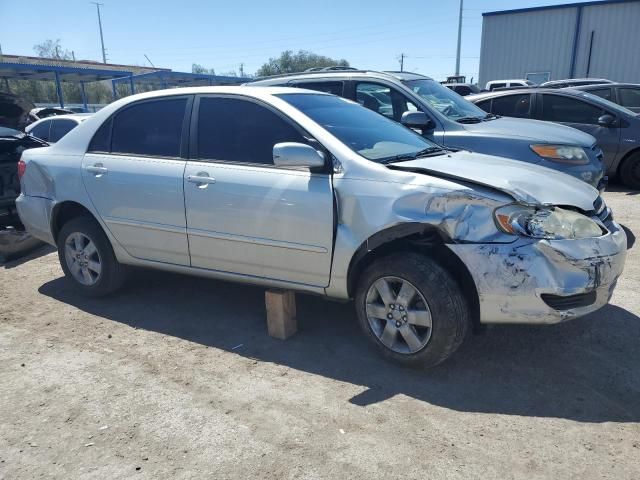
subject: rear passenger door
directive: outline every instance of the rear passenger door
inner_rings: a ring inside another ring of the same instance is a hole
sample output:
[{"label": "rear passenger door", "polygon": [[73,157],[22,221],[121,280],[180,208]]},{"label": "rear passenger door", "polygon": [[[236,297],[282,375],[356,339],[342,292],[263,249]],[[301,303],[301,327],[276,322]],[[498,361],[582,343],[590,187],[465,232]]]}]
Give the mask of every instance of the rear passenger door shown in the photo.
[{"label": "rear passenger door", "polygon": [[605,171],[612,165],[616,158],[618,152],[621,132],[619,119],[609,127],[599,125],[598,120],[602,115],[611,114],[615,119],[616,115],[597,105],[580,99],[560,94],[543,93],[538,96],[542,98],[538,109],[538,119],[564,124],[576,128],[592,135],[596,138],[598,144],[603,151],[604,157]]},{"label": "rear passenger door", "polygon": [[82,176],[90,199],[109,230],[126,251],[132,256],[140,259],[179,265],[189,265],[184,204],[183,175],[186,163],[188,122],[192,101],[192,96],[172,96],[164,98],[141,101],[125,106],[104,123],[96,133],[82,162]]},{"label": "rear passenger door", "polygon": [[257,100],[239,96],[221,95],[204,95],[196,98],[192,120],[190,157],[184,176],[185,200],[191,261],[193,267],[322,287],[328,285],[330,270],[334,225],[333,194],[330,174],[326,171],[311,171],[307,168],[277,167],[273,164],[273,145],[282,142],[310,143],[303,132],[285,116]]}]

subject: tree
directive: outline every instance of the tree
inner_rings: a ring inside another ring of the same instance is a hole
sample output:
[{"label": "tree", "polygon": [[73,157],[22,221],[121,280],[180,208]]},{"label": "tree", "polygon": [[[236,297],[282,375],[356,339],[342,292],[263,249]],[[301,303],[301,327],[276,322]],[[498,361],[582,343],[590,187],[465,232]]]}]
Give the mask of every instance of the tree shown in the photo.
[{"label": "tree", "polygon": [[46,58],[61,60],[73,60],[73,55],[71,51],[62,48],[60,43],[60,39],[52,40],[47,38],[43,43],[34,45],[33,49],[39,57]]},{"label": "tree", "polygon": [[208,74],[215,75],[215,69],[213,68],[209,69],[199,64],[193,62],[192,67],[192,73],[201,74]]},{"label": "tree", "polygon": [[281,53],[278,58],[270,58],[268,62],[262,65],[258,70],[256,76],[266,76],[278,74],[294,73],[317,67],[343,66],[348,67],[350,63],[344,59],[337,60],[308,51],[304,50],[299,50],[296,54],[292,50],[288,50]]}]

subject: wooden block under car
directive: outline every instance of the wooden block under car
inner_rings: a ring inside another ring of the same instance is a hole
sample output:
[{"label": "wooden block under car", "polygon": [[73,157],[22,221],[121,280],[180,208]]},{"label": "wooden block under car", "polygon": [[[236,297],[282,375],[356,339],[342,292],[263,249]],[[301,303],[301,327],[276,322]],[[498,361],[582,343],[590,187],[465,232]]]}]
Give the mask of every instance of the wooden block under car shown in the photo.
[{"label": "wooden block under car", "polygon": [[295,295],[293,291],[284,290],[270,289],[265,292],[265,301],[267,316],[267,325],[269,335],[275,338],[285,340],[294,334],[297,330]]}]

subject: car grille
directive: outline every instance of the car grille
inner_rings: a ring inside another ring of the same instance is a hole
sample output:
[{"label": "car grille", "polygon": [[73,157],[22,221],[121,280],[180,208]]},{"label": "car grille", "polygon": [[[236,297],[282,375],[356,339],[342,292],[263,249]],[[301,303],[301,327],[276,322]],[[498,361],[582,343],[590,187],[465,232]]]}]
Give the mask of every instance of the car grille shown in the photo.
[{"label": "car grille", "polygon": [[610,209],[606,205],[602,197],[598,195],[598,197],[594,202],[593,207],[594,205],[594,212],[597,217],[604,223],[612,220],[612,214]]},{"label": "car grille", "polygon": [[601,162],[603,161],[603,152],[600,147],[598,147],[596,143],[592,147],[592,151],[593,151],[597,159]]},{"label": "car grille", "polygon": [[544,302],[553,309],[563,311],[592,305],[596,300],[597,296],[596,291],[591,291],[591,292],[573,295],[564,296],[549,294],[542,294],[541,297]]}]

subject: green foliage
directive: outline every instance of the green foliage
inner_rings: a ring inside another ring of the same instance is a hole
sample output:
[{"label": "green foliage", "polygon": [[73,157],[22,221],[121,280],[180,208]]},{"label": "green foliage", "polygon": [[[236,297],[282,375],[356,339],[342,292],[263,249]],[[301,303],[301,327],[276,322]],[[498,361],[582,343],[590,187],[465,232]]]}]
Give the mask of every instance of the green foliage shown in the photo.
[{"label": "green foliage", "polygon": [[302,50],[295,53],[291,50],[286,50],[277,58],[270,58],[268,62],[262,65],[255,75],[259,77],[279,74],[294,73],[317,67],[344,66],[349,67],[349,62],[344,59],[337,60],[308,51]]},{"label": "green foliage", "polygon": [[43,58],[47,58],[59,60],[73,60],[73,55],[71,51],[62,48],[60,43],[60,39],[52,40],[47,38],[43,43],[34,45],[33,49],[39,57]]},{"label": "green foliage", "polygon": [[215,75],[215,69],[211,68],[212,69],[209,69],[199,64],[193,62],[192,67],[192,73],[201,74],[208,74]]}]

